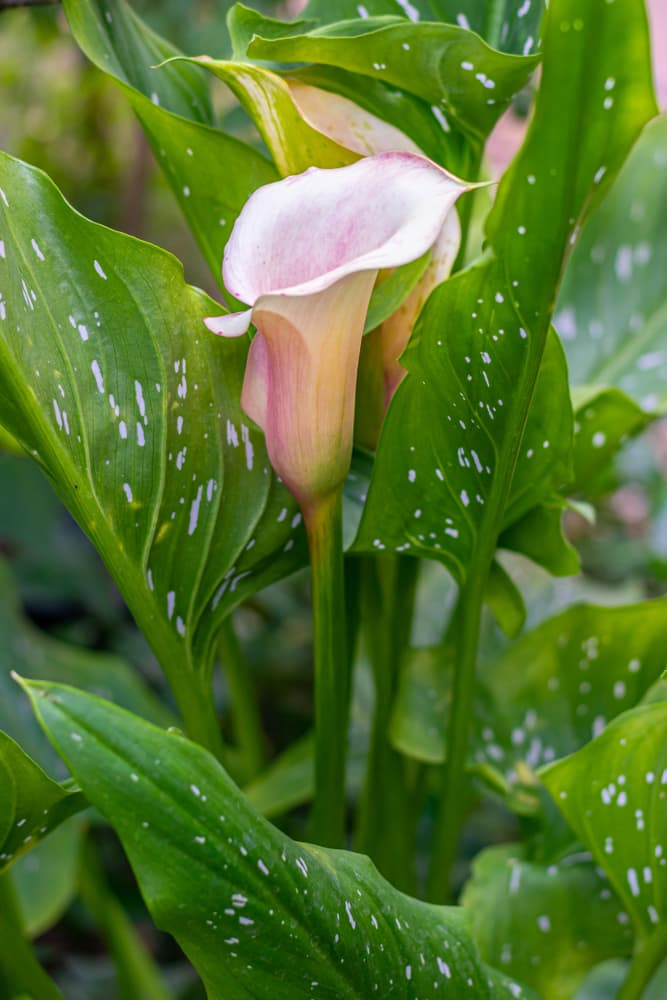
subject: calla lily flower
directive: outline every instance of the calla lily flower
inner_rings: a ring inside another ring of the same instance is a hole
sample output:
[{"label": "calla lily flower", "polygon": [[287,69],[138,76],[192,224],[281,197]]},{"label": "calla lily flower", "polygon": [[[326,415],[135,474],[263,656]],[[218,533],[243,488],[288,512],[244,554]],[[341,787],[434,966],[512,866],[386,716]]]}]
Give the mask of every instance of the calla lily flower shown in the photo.
[{"label": "calla lily flower", "polygon": [[412,262],[437,243],[448,215],[466,185],[423,156],[405,152],[393,152],[363,159],[349,166],[328,170],[315,168],[258,189],[247,202],[237,220],[224,254],[223,277],[227,291],[250,307],[244,311],[205,320],[211,331],[230,338],[244,334],[252,322],[257,330],[249,351],[241,401],[244,411],[263,429],[271,464],[305,511],[338,490],[349,468],[352,446],[356,375],[366,312],[378,271]]}]

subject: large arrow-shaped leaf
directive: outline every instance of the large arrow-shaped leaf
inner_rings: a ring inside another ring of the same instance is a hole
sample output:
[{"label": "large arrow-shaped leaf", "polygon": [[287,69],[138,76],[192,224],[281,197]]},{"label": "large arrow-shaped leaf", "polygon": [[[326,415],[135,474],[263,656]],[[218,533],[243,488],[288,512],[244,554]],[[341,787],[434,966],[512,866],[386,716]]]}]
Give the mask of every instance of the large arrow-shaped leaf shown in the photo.
[{"label": "large arrow-shaped leaf", "polygon": [[569,404],[550,387],[536,388],[556,292],[575,226],[587,215],[619,168],[644,123],[654,111],[645,11],[632,0],[619,0],[612,5],[599,0],[553,0],[547,19],[544,72],[535,115],[524,146],[502,183],[488,225],[489,253],[486,259],[443,284],[428,300],[403,361],[410,374],[399,388],[386,418],[359,538],[362,547],[406,550],[441,558],[461,580],[469,568],[486,564],[519,494],[524,499],[524,510],[514,507],[514,518],[552,489],[552,470],[544,467],[544,458],[558,443],[548,433],[535,443],[524,437],[533,398],[533,420],[538,429],[550,411],[553,419]]},{"label": "large arrow-shaped leaf", "polygon": [[65,502],[97,546],[174,686],[186,715],[193,692],[193,671],[206,673],[217,628],[226,612],[245,595],[299,565],[304,554],[296,506],[270,473],[260,434],[250,427],[238,404],[247,346],[242,342],[225,342],[206,333],[202,318],[220,308],[199,291],[185,284],[179,262],[163,251],[95,225],[74,213],[45,175],[3,154],[0,158],[0,228],[4,255],[0,259],[0,419],[45,468]]},{"label": "large arrow-shaped leaf", "polygon": [[211,1000],[257,998],[308,1000],[313,997],[362,999],[378,993],[399,1000],[428,995],[438,989],[453,996],[475,996],[478,1000],[527,996],[516,983],[494,981],[493,993],[458,909],[431,906],[406,897],[387,884],[365,857],[297,844],[255,814],[219,764],[199,746],[158,729],[105,702],[64,686],[28,684],[40,720],[93,803],[105,814],[119,834],[155,921],[175,936],[204,978]]}]

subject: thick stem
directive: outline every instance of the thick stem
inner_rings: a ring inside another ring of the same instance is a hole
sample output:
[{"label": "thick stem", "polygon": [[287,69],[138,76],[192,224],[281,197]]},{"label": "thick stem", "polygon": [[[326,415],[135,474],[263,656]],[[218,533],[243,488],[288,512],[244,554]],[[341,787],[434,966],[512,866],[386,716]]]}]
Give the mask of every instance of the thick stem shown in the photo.
[{"label": "thick stem", "polygon": [[452,626],[456,641],[457,653],[454,671],[450,723],[447,734],[446,755],[439,809],[434,831],[433,850],[427,886],[427,897],[433,901],[444,902],[450,900],[452,867],[456,858],[466,807],[466,764],[469,738],[473,714],[476,682],[476,662],[485,583],[488,567],[485,561],[473,571],[461,590]]},{"label": "thick stem", "polygon": [[310,548],[314,643],[315,757],[315,795],[311,820],[311,836],[314,842],[327,846],[338,847],[342,845],[345,831],[345,778],[349,705],[349,688],[346,645],[346,614],[343,575],[342,530],[342,491],[338,489],[335,493],[303,510]]},{"label": "thick stem", "polygon": [[219,721],[214,702],[211,682],[208,673],[184,671],[169,678],[184,725],[185,732],[188,737],[208,750],[223,763],[225,763],[225,749],[222,738]]},{"label": "thick stem", "polygon": [[236,740],[243,759],[243,768],[245,781],[250,781],[261,772],[265,763],[264,742],[264,735],[255,693],[250,666],[244,655],[230,616],[223,622],[218,645],[220,657],[230,693],[233,724]]},{"label": "thick stem", "polygon": [[62,995],[38,962],[28,939],[24,933],[21,918],[9,872],[0,875],[0,996],[5,997],[25,996],[38,997],[42,1000],[63,1000]]},{"label": "thick stem", "polygon": [[629,966],[627,975],[617,995],[616,1000],[641,1000],[646,989],[663,960],[667,957],[667,929],[657,930],[648,940],[638,940],[633,957]]},{"label": "thick stem", "polygon": [[375,685],[375,705],[364,787],[360,803],[356,845],[357,850],[370,856],[384,876],[402,891],[415,893],[415,879],[413,854],[416,813],[409,787],[406,759],[393,748],[388,736],[402,658],[410,638],[419,560],[404,556],[380,558],[365,557],[362,563],[363,585],[363,625],[366,648],[372,665]]},{"label": "thick stem", "polygon": [[96,850],[89,837],[83,844],[79,874],[81,896],[84,903],[90,911],[97,926],[105,940],[114,961],[120,994],[127,1000],[173,1000],[172,995],[163,983],[159,969],[148,952],[118,900],[109,890]]}]

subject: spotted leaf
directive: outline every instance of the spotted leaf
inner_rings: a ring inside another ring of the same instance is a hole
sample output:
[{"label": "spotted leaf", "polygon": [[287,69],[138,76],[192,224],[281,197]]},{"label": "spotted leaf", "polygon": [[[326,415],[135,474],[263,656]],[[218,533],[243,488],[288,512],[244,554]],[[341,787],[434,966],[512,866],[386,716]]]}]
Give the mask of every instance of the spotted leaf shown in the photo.
[{"label": "spotted leaf", "polygon": [[[502,181],[486,228],[489,247],[486,258],[437,288],[425,306],[402,362],[409,374],[398,389],[385,420],[369,495],[359,532],[358,547],[407,551],[441,559],[460,581],[474,567],[487,566],[502,530],[552,493],[557,466],[544,463],[544,454],[567,445],[567,395],[555,379],[554,351],[548,336],[553,303],[576,228],[599,201],[654,108],[645,12],[632,0],[603,3],[599,0],[553,0],[546,18],[543,73],[535,114],[524,145]],[[529,427],[557,427],[562,418],[557,440],[546,432],[534,443],[527,438]],[[606,82],[614,77],[613,97]]]},{"label": "spotted leaf", "polygon": [[667,896],[667,845],[664,838],[667,825],[667,703],[660,701],[625,712],[595,740],[573,755],[542,770],[540,776],[567,821],[604,871],[632,919],[638,937],[645,940],[664,933],[665,903]]},{"label": "spotted leaf", "polygon": [[[637,705],[660,676],[667,662],[667,603],[664,599],[619,607],[573,606],[517,639],[498,657],[481,662],[470,764],[479,769],[521,811],[535,812],[539,807],[536,772],[540,766],[575,752],[602,731],[617,715]],[[413,650],[404,666],[392,723],[392,738],[398,749],[425,762],[438,763],[445,759],[445,738],[450,697],[448,672],[453,654],[446,646]]]},{"label": "spotted leaf", "polygon": [[92,224],[73,211],[45,175],[5,155],[0,157],[0,226],[5,254],[0,259],[0,419],[50,475],[60,495],[99,550],[177,692],[187,699],[195,674],[206,675],[218,623],[241,597],[302,563],[305,551],[295,504],[274,479],[266,459],[261,434],[251,428],[240,408],[239,399],[247,347],[242,341],[224,342],[208,333],[202,319],[220,308],[201,292],[185,284],[179,263],[164,251]]},{"label": "spotted leaf", "polygon": [[594,864],[590,854],[582,851],[567,854],[554,863],[545,865],[530,859],[525,848],[519,844],[488,848],[475,857],[472,876],[464,890],[463,905],[469,911],[473,934],[485,960],[533,987],[544,1000],[572,1000],[589,969],[606,959],[631,954],[634,936],[628,915],[603,873]]},{"label": "spotted leaf", "polygon": [[507,55],[490,48],[480,37],[458,25],[382,17],[344,21],[313,30],[308,22],[301,25],[281,25],[237,3],[230,13],[230,29],[238,40],[248,41],[247,54],[250,58],[288,63],[309,63],[322,64],[369,77],[406,91],[430,104],[445,130],[453,125],[474,140],[486,137],[515,93],[523,87],[538,62],[534,56]]},{"label": "spotted leaf", "polygon": [[203,978],[210,997],[309,1000],[314,997],[363,998],[381,990],[382,995],[406,1000],[441,987],[454,995],[479,999],[528,996],[519,985],[507,979],[492,987],[472,943],[461,909],[433,906],[405,897],[387,884],[366,857],[297,844],[254,812],[218,762],[198,745],[153,727],[108,703],[63,686],[28,683],[37,715],[85,792],[116,829],[131,862],[150,911],[157,924],[174,935]]},{"label": "spotted leaf", "polygon": [[178,49],[151,31],[123,0],[64,0],[63,6],[76,42],[95,65],[115,79],[132,106],[215,278],[219,283],[223,249],[237,215],[250,194],[259,186],[276,179],[278,175],[268,160],[253,148],[215,127],[205,73],[184,61],[161,63],[179,54]]},{"label": "spotted leaf", "polygon": [[27,755],[14,740],[0,730],[0,871],[4,870],[17,858],[28,851],[49,833],[70,816],[86,807],[87,803],[83,795],[75,789],[69,789],[51,779],[34,760]]},{"label": "spotted leaf", "polygon": [[[662,262],[667,254],[667,115],[649,124],[605,201],[589,220],[569,263],[558,303],[555,324],[566,348],[574,385],[603,388],[615,387],[649,414],[662,413],[667,409],[667,277]],[[606,101],[616,100],[617,76],[611,72],[604,82]]]}]

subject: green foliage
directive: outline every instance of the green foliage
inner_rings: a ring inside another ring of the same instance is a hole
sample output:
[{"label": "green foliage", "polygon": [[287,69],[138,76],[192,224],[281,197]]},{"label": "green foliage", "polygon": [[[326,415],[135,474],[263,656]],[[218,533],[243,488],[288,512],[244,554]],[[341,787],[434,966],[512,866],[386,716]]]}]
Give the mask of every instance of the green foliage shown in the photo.
[{"label": "green foliage", "polygon": [[25,683],[41,722],[93,804],[111,821],[120,836],[156,923],[173,933],[203,977],[211,997],[241,998],[270,995],[294,999],[311,997],[314,983],[323,995],[351,997],[370,996],[378,983],[389,996],[403,997],[432,988],[433,983],[458,991],[473,989],[478,998],[525,995],[518,985],[492,994],[459,910],[411,901],[382,880],[366,857],[294,843],[254,813],[217,761],[194,743],[164,732],[103,701],[62,686]]},{"label": "green foliage", "polygon": [[607,880],[584,853],[564,856],[558,863],[544,866],[532,861],[519,844],[486,849],[475,860],[472,877],[466,886],[463,903],[470,913],[473,934],[485,960],[533,987],[544,1000],[571,1000],[589,969],[608,958],[630,954],[633,936],[620,901],[611,891]]},{"label": "green foliage", "polygon": [[[172,968],[158,971],[150,950],[177,966],[183,954],[145,933],[136,886],[113,887],[93,844],[103,843],[120,871],[119,846],[100,830],[83,839],[85,805],[118,835],[151,916],[183,949],[211,999],[387,996],[555,1000],[643,1000],[664,991],[665,922],[665,601],[655,575],[626,606],[572,605],[572,586],[545,588],[537,564],[555,576],[578,573],[577,530],[606,543],[603,494],[632,467],[613,464],[625,444],[665,411],[665,351],[666,119],[655,115],[644,4],[631,0],[336,0],[310,0],[300,21],[277,21],[278,7],[144,5],[152,24],[207,56],[186,56],[145,24],[125,0],[63,0],[64,17],[39,21],[50,42],[66,16],[75,41],[97,69],[77,67],[82,93],[70,106],[96,139],[113,136],[103,177],[119,179],[132,124],[105,90],[112,80],[139,122],[218,285],[223,248],[246,199],[261,185],[312,167],[341,167],[359,156],[319,131],[290,96],[292,79],[344,96],[408,136],[425,154],[462,177],[477,179],[485,140],[541,62],[538,98],[525,141],[496,190],[460,202],[463,247],[453,275],[427,299],[402,359],[408,372],[389,407],[376,453],[358,451],[345,489],[346,605],[329,603],[334,575],[316,564],[316,649],[328,659],[327,689],[316,676],[314,733],[302,585],[256,594],[307,563],[300,511],[269,467],[263,438],[239,403],[249,339],[215,339],[202,322],[223,308],[185,280],[177,260],[156,247],[95,224],[73,210],[44,173],[0,152],[0,549],[17,573],[23,610],[5,563],[0,561],[0,867],[13,866],[0,876],[0,995],[50,999],[59,995],[26,943],[63,916],[64,939],[80,934],[89,914],[115,960],[118,997],[191,999]],[[125,660],[102,650],[121,648],[116,630],[135,637],[115,590],[86,543],[61,533],[60,508],[27,463],[34,460],[96,547],[172,687],[190,741],[174,729],[173,711]],[[367,856],[299,844],[310,799],[348,809],[346,834]],[[371,331],[392,314],[421,279],[429,254],[378,280],[365,325]],[[46,151],[46,102],[35,125],[33,80],[25,95],[29,158],[58,165],[59,153]],[[252,782],[243,795],[222,766],[235,760],[222,740],[219,715],[234,734]],[[349,762],[334,791],[315,781],[314,760]],[[446,900],[463,880],[462,907],[433,905],[400,893],[395,885]],[[53,76],[53,101],[68,101],[60,76],[30,56],[36,79]],[[415,557],[436,561],[453,577],[438,589]],[[570,507],[593,519],[599,504],[603,526],[570,529]],[[56,115],[63,164],[77,157]],[[128,220],[98,199],[96,217]],[[226,617],[243,602],[238,640]],[[35,711],[9,676],[24,675]],[[16,57],[0,74],[0,88],[12,83]],[[114,993],[101,973],[90,994]],[[343,576],[341,545],[326,548]],[[67,179],[74,188],[87,171],[78,163]],[[352,688],[350,747],[343,722]],[[216,652],[228,674],[213,685]],[[590,582],[585,575],[573,587],[589,600]],[[457,844],[468,806],[476,811]],[[47,636],[25,613],[59,633]],[[424,603],[433,619],[424,640]],[[62,635],[98,648],[75,648]]]},{"label": "green foliage", "polygon": [[[217,341],[203,327],[203,317],[220,310],[206,295],[186,285],[177,262],[164,252],[88,222],[72,211],[45,177],[5,155],[0,164],[4,218],[9,232],[0,266],[7,272],[5,337],[0,346],[4,382],[0,418],[51,475],[60,494],[96,544],[180,697],[192,671],[208,671],[218,622],[246,594],[300,564],[303,557],[293,505],[268,472],[259,434],[248,426],[238,404],[246,348],[244,343]],[[283,550],[282,567],[271,557],[278,546]]]}]

